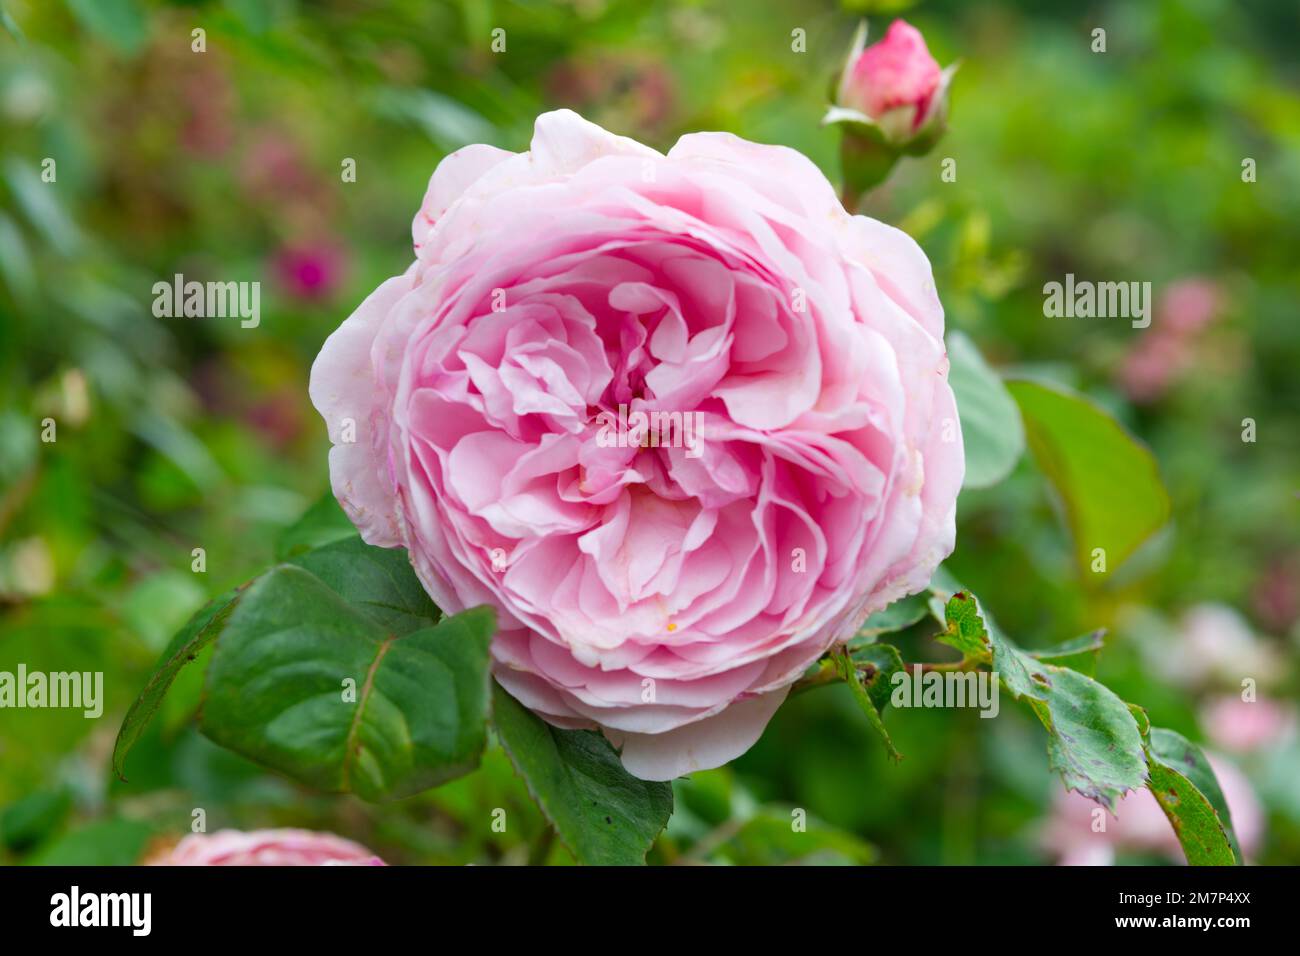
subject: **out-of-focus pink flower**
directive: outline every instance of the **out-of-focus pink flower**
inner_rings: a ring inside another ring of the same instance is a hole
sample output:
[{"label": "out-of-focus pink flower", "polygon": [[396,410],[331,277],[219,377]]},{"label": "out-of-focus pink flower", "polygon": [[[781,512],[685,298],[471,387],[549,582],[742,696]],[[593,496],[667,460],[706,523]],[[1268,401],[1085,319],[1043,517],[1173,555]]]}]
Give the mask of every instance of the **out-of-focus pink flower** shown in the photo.
[{"label": "out-of-focus pink flower", "polygon": [[276,276],[287,294],[296,299],[311,302],[323,300],[335,292],[341,283],[344,270],[345,258],[343,251],[335,245],[324,243],[285,246],[275,256],[273,265]]},{"label": "out-of-focus pink flower", "polygon": [[902,131],[917,131],[930,115],[930,108],[942,84],[943,71],[929,52],[923,36],[918,30],[903,20],[895,20],[882,40],[858,53],[851,59],[842,76],[838,94],[838,105],[858,111],[881,124]]},{"label": "out-of-focus pink flower", "polygon": [[1268,699],[1258,698],[1253,701],[1242,700],[1239,696],[1225,696],[1208,701],[1201,709],[1201,724],[1207,735],[1217,747],[1234,752],[1248,752],[1275,744],[1293,735],[1296,728],[1296,716],[1293,707]]},{"label": "out-of-focus pink flower", "polygon": [[1174,282],[1165,289],[1155,306],[1155,318],[1157,322],[1174,331],[1184,334],[1196,333],[1211,323],[1221,308],[1222,293],[1218,285],[1210,279],[1195,277]]},{"label": "out-of-focus pink flower", "polygon": [[1223,297],[1219,286],[1210,279],[1195,277],[1174,282],[1163,290],[1154,307],[1154,317],[1150,330],[1138,343],[1118,371],[1118,382],[1131,400],[1138,403],[1150,403],[1162,397],[1195,360],[1200,337],[1221,311]]},{"label": "out-of-focus pink flower", "polygon": [[1205,602],[1191,607],[1184,613],[1172,644],[1157,648],[1153,663],[1168,680],[1186,687],[1201,687],[1217,682],[1238,687],[1243,678],[1252,678],[1264,684],[1275,670],[1275,655],[1270,647],[1259,639],[1243,616],[1232,607],[1214,602]]},{"label": "out-of-focus pink flower", "polygon": [[274,209],[302,205],[312,206],[323,205],[329,194],[318,177],[310,168],[301,148],[295,140],[281,130],[272,128],[259,131],[245,152],[239,167],[239,175],[243,188],[249,199]]},{"label": "out-of-focus pink flower", "polygon": [[1274,633],[1288,634],[1300,616],[1300,552],[1292,552],[1275,558],[1256,584],[1252,592],[1252,605],[1255,613],[1263,625]]},{"label": "out-of-focus pink flower", "polygon": [[197,155],[216,158],[225,154],[234,140],[235,130],[233,118],[237,106],[235,92],[222,61],[211,55],[186,59],[194,65],[185,67],[178,73],[182,99],[187,113],[181,137],[185,149]]},{"label": "out-of-focus pink flower", "polygon": [[[1043,845],[1056,856],[1059,865],[1113,865],[1118,850],[1159,854],[1177,863],[1185,862],[1186,858],[1170,822],[1149,790],[1143,789],[1126,794],[1118,803],[1115,816],[1104,816],[1105,830],[1094,831],[1095,821],[1102,819],[1095,811],[1100,809],[1095,802],[1073,791],[1060,791],[1043,834]],[[1247,860],[1258,850],[1263,830],[1263,811],[1247,778],[1228,759],[1207,752],[1207,757],[1222,790],[1238,841]]]},{"label": "out-of-focus pink flower", "polygon": [[623,120],[627,126],[651,134],[672,118],[675,98],[672,73],[658,60],[648,57],[609,54],[563,61],[551,71],[545,82],[550,100],[570,106],[579,112],[597,109]]},{"label": "out-of-focus pink flower", "polygon": [[185,837],[172,849],[147,861],[151,865],[178,866],[319,866],[338,865],[361,866],[384,866],[384,862],[370,850],[354,842],[330,833],[285,828],[244,832],[228,829],[209,834],[192,834]]}]

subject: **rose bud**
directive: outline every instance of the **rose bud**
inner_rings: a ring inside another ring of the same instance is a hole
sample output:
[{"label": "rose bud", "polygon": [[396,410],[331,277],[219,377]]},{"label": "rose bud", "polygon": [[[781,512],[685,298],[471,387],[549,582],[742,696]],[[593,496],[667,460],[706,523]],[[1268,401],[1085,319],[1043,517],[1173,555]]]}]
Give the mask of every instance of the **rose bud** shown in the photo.
[{"label": "rose bud", "polygon": [[865,20],[859,27],[835,93],[835,102],[823,122],[841,126],[844,133],[844,157],[846,187],[858,194],[884,180],[900,154],[922,155],[934,146],[944,131],[947,113],[948,89],[956,63],[943,70],[930,54],[921,33],[902,19],[892,23],[883,40],[866,49],[867,28]]}]

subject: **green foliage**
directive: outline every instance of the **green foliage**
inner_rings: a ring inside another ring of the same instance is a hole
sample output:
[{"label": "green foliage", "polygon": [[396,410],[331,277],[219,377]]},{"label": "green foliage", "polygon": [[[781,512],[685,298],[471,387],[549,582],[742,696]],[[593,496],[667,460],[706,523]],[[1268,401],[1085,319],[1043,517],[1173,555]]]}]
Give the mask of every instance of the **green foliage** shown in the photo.
[{"label": "green foliage", "polygon": [[631,865],[644,863],[647,850],[673,812],[673,793],[670,784],[640,780],[627,774],[609,741],[594,731],[558,729],[537,718],[494,682],[493,687],[493,722],[502,744],[533,797],[577,861],[595,865]]},{"label": "green foliage", "polygon": [[[409,221],[439,158],[473,139],[523,149],[538,111],[561,106],[664,150],[683,132],[715,129],[800,150],[835,179],[840,131],[819,125],[857,15],[808,22],[808,55],[791,54],[787,28],[806,11],[791,0],[733,17],[708,4],[484,5],[402,0],[376,5],[213,0],[201,6],[209,54],[188,51],[193,3],[0,1],[0,665],[103,672],[106,710],[100,722],[66,711],[5,711],[0,718],[0,862],[137,860],[135,836],[103,855],[104,826],[147,819],[161,837],[188,832],[192,807],[208,807],[212,826],[299,825],[353,836],[393,863],[516,863],[531,859],[547,824],[501,748],[488,746],[478,770],[408,799],[377,804],[322,796],[212,743],[193,727],[215,642],[180,640],[158,661],[176,612],[234,592],[268,567],[338,543],[308,570],[343,598],[353,576],[390,588],[362,613],[374,619],[395,596],[392,626],[411,634],[438,621],[398,551],[370,556],[326,497],[317,524],[286,530],[322,491],[328,442],[305,388],[320,343],[369,291],[410,262]],[[909,13],[941,64],[963,59],[942,150],[899,160],[862,212],[908,231],[926,252],[944,311],[969,462],[949,568],[978,595],[988,639],[969,648],[1037,701],[1033,670],[1051,664],[1088,674],[1191,741],[1221,740],[1210,705],[1237,686],[1231,664],[1205,680],[1187,677],[1182,616],[1203,601],[1234,607],[1255,635],[1262,705],[1297,697],[1294,462],[1300,459],[1299,298],[1300,104],[1291,75],[1300,17],[1293,5],[1154,2],[1125,6],[1123,38],[1104,56],[1090,54],[1071,11],[1017,3],[919,6]],[[755,749],[726,769],[674,782],[678,809],[648,855],[651,862],[1043,863],[1054,858],[1038,841],[1053,783],[1037,727],[1011,707],[996,721],[940,709],[886,711],[889,667],[931,660],[953,588],[936,580],[937,615],[928,594],[905,599],[872,617],[850,644],[857,673],[906,762],[892,766],[848,687],[792,695]],[[1006,463],[1010,434],[983,416],[955,339],[964,334],[1007,375],[1054,383],[1048,392],[1088,396],[1058,422],[1050,394],[1030,427],[1031,453],[998,482],[977,487],[983,456]],[[1290,739],[1227,757],[1248,777],[1268,824],[1250,862],[1300,860],[1300,748]],[[264,320],[257,330],[150,314],[150,283],[177,273],[262,282]],[[1089,280],[1151,280],[1153,324],[1045,318],[1042,285],[1070,273]],[[1206,280],[1219,292],[1218,312],[1172,363],[1132,376],[1179,315],[1160,304],[1177,282]],[[344,259],[334,283],[305,299],[281,281],[278,254],[307,237],[332,244]],[[1174,757],[1165,762],[1198,789],[1233,835],[1215,786]],[[1162,530],[1150,459],[1129,435],[1149,446],[1170,494],[1170,519]],[[1061,458],[1077,416],[1088,459]],[[1107,575],[1094,574],[1085,536],[1108,548]],[[506,833],[484,826],[483,807],[508,808]],[[492,55],[486,39],[497,24],[509,33],[509,53]],[[112,759],[103,731],[130,709]],[[790,831],[789,808],[808,809],[808,832]],[[357,182],[339,181],[340,157],[357,160]],[[58,442],[39,440],[44,417],[58,419]],[[191,548],[207,551],[207,573],[191,571]],[[1258,182],[1241,181],[1244,157],[1258,161]],[[954,182],[941,179],[943,156],[956,158]],[[58,181],[42,180],[46,158],[58,160]],[[999,624],[1030,660],[1005,650]],[[1257,422],[1257,441],[1242,441],[1246,416]],[[129,749],[128,783],[111,777]],[[1108,639],[1066,639],[1105,627]]]},{"label": "green foliage", "polygon": [[126,757],[158,710],[181,669],[196,660],[198,656],[219,633],[243,589],[235,589],[215,598],[198,611],[174,637],[163,652],[153,674],[128,711],[117,736],[113,753],[113,769],[122,779],[126,779],[124,771]]},{"label": "green foliage", "polygon": [[958,331],[952,331],[947,338],[948,357],[950,362],[949,381],[956,397],[966,458],[964,488],[983,488],[997,483],[1009,475],[1025,449],[1025,435],[1019,409],[999,377],[986,363],[969,337]]},{"label": "green foliage", "polygon": [[[1126,433],[1111,416],[1081,397],[1034,382],[1019,380],[1008,385],[1024,416],[1029,446],[1038,464],[1060,496],[1073,538],[1080,569],[1103,576],[1111,573],[1169,519],[1170,503],[1151,452]],[[1097,549],[1101,549],[1103,562],[1099,563]]]},{"label": "green foliage", "polygon": [[[879,706],[864,682],[864,677],[847,648],[842,647],[832,652],[832,658],[841,680],[849,684],[855,700],[871,726],[881,739],[889,756],[896,762],[902,759],[902,755],[895,747],[884,725]],[[876,672],[871,675],[873,685],[880,672]]]},{"label": "green foliage", "polygon": [[1194,865],[1230,865],[1244,861],[1233,829],[1231,814],[1213,771],[1201,750],[1177,732],[1161,728],[1150,728],[1147,751],[1151,767],[1149,788],[1170,821],[1190,863]]},{"label": "green foliage", "polygon": [[[215,742],[322,790],[354,793],[371,800],[410,795],[466,773],[475,768],[486,742],[488,648],[495,622],[489,609],[475,609],[442,621],[400,552],[371,548],[354,537],[296,554],[243,587],[210,603],[177,634],[122,725],[113,760],[119,775],[126,753],[138,741],[179,671],[215,639],[216,647],[208,666],[201,727]],[[319,518],[319,506],[307,514],[309,526]]]},{"label": "green foliage", "polygon": [[494,628],[492,613],[479,608],[407,633],[387,629],[308,571],[280,565],[251,584],[223,626],[208,670],[201,728],[213,741],[325,791],[355,793],[370,800],[407,796],[467,773],[476,767],[486,741],[488,647]]},{"label": "green foliage", "polygon": [[965,662],[990,665],[1012,696],[1026,702],[1048,731],[1048,754],[1050,766],[1061,775],[1065,786],[1099,802],[1113,812],[1119,798],[1127,791],[1139,788],[1145,783],[1147,768],[1139,727],[1127,705],[1108,689],[1085,674],[1041,661],[1013,645],[993,626],[987,625],[975,598],[967,592],[957,592],[946,605],[947,630],[939,639],[962,651]]},{"label": "green foliage", "polygon": [[921,621],[930,613],[928,592],[920,592],[893,602],[885,608],[869,616],[849,644],[854,647],[872,643],[879,635],[897,632]]},{"label": "green foliage", "polygon": [[277,560],[283,561],[301,553],[356,536],[356,530],[331,493],[326,493],[309,508],[300,519],[281,533],[276,541],[275,554]]},{"label": "green foliage", "polygon": [[47,866],[129,866],[138,863],[149,841],[156,832],[150,824],[141,821],[121,818],[110,818],[89,824],[58,837],[30,857],[26,862],[32,865]]}]

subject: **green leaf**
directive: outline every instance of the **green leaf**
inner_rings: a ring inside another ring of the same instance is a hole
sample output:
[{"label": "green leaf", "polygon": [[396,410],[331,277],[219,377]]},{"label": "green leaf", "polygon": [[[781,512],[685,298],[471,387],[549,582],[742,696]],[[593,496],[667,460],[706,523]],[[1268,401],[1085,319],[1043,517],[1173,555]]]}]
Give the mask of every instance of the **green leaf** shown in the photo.
[{"label": "green leaf", "polygon": [[123,53],[132,54],[141,48],[147,39],[147,24],[144,14],[136,0],[66,0],[74,15],[84,28]]},{"label": "green leaf", "polygon": [[[404,550],[371,547],[355,535],[306,552],[293,548],[287,563],[306,570],[377,627],[397,637],[435,625],[440,613],[413,573]],[[127,713],[117,737],[112,760],[114,770],[124,781],[124,760],[158,710],[182,668],[197,659],[224,627],[228,615],[250,582],[213,600],[190,619],[164,650],[146,686]],[[322,537],[318,530],[304,532],[298,539]]]},{"label": "green leaf", "polygon": [[[1067,789],[1074,790],[1098,802],[1113,813],[1120,797],[1147,784],[1148,765],[1137,723],[1128,706],[1106,687],[1091,678],[1070,669],[1041,664],[1042,670],[1035,673],[1035,679],[1047,679],[1045,699],[1028,701],[1049,732],[1048,756],[1050,766],[1061,775]],[[1025,654],[1025,661],[1034,661]]]},{"label": "green leaf", "polygon": [[15,853],[23,853],[41,844],[61,826],[71,811],[73,802],[71,793],[65,789],[37,791],[20,798],[0,811],[0,840],[6,848]]},{"label": "green leaf", "polygon": [[974,596],[959,590],[948,601],[944,609],[946,630],[935,639],[962,652],[964,660],[979,663],[990,663],[992,659],[991,637],[987,629]]},{"label": "green leaf", "polygon": [[0,276],[16,300],[24,306],[30,306],[36,296],[37,284],[33,264],[22,233],[15,222],[7,215],[0,213]]},{"label": "green leaf", "polygon": [[0,5],[0,24],[13,38],[21,43],[25,42],[25,37],[20,27],[1,3]]},{"label": "green leaf", "polygon": [[407,796],[462,775],[476,768],[486,741],[489,651],[495,617],[489,608],[477,608],[419,630],[396,630],[385,623],[410,624],[410,610],[371,603],[356,606],[343,593],[303,567],[280,564],[251,584],[225,620],[209,665],[200,728],[212,741],[324,791],[356,793],[368,801]]},{"label": "green leaf", "polygon": [[580,863],[595,865],[627,865],[644,863],[646,852],[673,812],[672,786],[666,782],[643,781],[628,774],[611,744],[597,732],[558,729],[538,718],[494,682],[493,689],[493,720],[502,744],[533,797],[556,830],[562,842]]},{"label": "green leaf", "polygon": [[965,450],[965,476],[962,487],[975,488],[988,487],[1002,480],[1012,471],[1025,449],[1025,433],[1020,411],[998,374],[989,367],[970,338],[957,330],[947,336],[947,347],[950,364],[949,383],[955,394]]},{"label": "green leaf", "polygon": [[1124,792],[1144,786],[1148,767],[1137,721],[1127,705],[1111,691],[1085,674],[1042,662],[1012,644],[981,611],[975,597],[967,591],[957,591],[944,608],[949,630],[938,639],[962,651],[966,663],[989,664],[1012,695],[1028,703],[1048,731],[1048,763],[1062,776],[1065,786],[1097,801],[1114,812],[1115,805]]},{"label": "green leaf", "polygon": [[154,835],[154,827],[145,822],[121,818],[113,818],[96,822],[62,835],[44,846],[24,862],[30,865],[51,866],[129,866],[139,863],[147,845]]},{"label": "green leaf", "polygon": [[[880,737],[890,758],[896,762],[900,761],[903,755],[896,749],[888,732],[884,725],[877,703],[864,683],[864,677],[847,648],[842,646],[832,650],[831,655],[841,679],[848,683],[855,699],[873,729]],[[902,665],[901,657],[898,662],[900,669]],[[875,674],[871,681],[875,684]]]},{"label": "green leaf", "polygon": [[381,87],[371,95],[371,105],[377,114],[385,118],[412,124],[423,131],[434,144],[445,150],[455,150],[469,143],[495,143],[499,138],[496,128],[479,113],[453,98],[431,90],[419,88]]},{"label": "green leaf", "polygon": [[283,531],[276,541],[275,554],[277,561],[284,561],[298,554],[341,540],[358,536],[356,530],[331,493],[327,492],[306,511],[298,520]]},{"label": "green leaf", "polygon": [[872,644],[852,652],[853,661],[859,669],[859,677],[877,711],[883,713],[885,707],[889,702],[893,691],[892,682],[893,676],[904,669],[904,663],[898,649],[892,645],[880,644]]},{"label": "green leaf", "polygon": [[77,251],[83,240],[82,235],[58,198],[58,192],[42,181],[40,174],[34,167],[17,156],[10,156],[4,162],[4,176],[16,204],[28,221],[59,254],[69,256]]},{"label": "green leaf", "polygon": [[[1040,698],[1044,696],[1042,676],[1035,677],[1033,669],[1026,665],[1026,656],[1002,635],[992,618],[982,611],[975,596],[968,591],[958,589],[948,600],[942,611],[948,629],[935,639],[961,651],[965,665],[989,664],[1016,698]],[[947,593],[945,588],[934,593]]]},{"label": "green leaf", "polygon": [[406,550],[399,548],[389,549],[374,547],[353,536],[289,558],[287,563],[302,568],[317,577],[344,600],[393,634],[400,635],[430,626],[438,620],[440,613],[412,570]]},{"label": "green leaf", "polygon": [[805,819],[801,829],[793,827],[793,810],[784,813],[776,807],[766,807],[742,825],[736,833],[714,850],[710,856],[734,865],[749,866],[794,865],[867,865],[876,861],[878,855],[874,847],[853,834],[827,825],[815,819]]},{"label": "green leaf", "polygon": [[196,659],[201,651],[215,638],[240,596],[242,589],[234,589],[214,599],[197,612],[173,638],[162,653],[153,673],[144,688],[129,709],[119,730],[112,755],[112,767],[119,778],[125,781],[124,764],[126,756],[141,736],[158,709],[181,669]]},{"label": "green leaf", "polygon": [[1070,668],[1092,675],[1095,668],[1097,656],[1104,646],[1105,629],[1099,629],[1088,634],[1082,635],[1049,648],[1029,651],[1030,656],[1042,662]]},{"label": "green leaf", "polygon": [[1007,386],[1023,412],[1029,447],[1036,461],[1059,495],[1074,542],[1079,567],[1085,571],[1095,567],[1095,548],[1104,551],[1106,575],[1112,572],[1169,519],[1170,503],[1152,454],[1107,414],[1084,397],[1030,381],[1013,381]]},{"label": "green leaf", "polygon": [[928,590],[896,600],[883,609],[869,616],[857,633],[848,643],[850,647],[854,648],[872,643],[881,635],[893,633],[906,629],[924,619],[930,612]]},{"label": "green leaf", "polygon": [[1169,820],[1191,865],[1231,865],[1244,861],[1233,827],[1230,812],[1213,770],[1201,750],[1180,734],[1167,729],[1151,728],[1149,738],[1148,755],[1151,767],[1149,787]]}]

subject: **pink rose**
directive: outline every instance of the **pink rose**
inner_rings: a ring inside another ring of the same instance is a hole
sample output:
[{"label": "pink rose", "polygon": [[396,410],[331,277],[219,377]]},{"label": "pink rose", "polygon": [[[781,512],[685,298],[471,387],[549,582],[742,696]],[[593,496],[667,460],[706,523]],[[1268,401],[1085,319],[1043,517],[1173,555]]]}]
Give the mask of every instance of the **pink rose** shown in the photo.
[{"label": "pink rose", "polygon": [[[887,225],[845,212],[822,173],[800,153],[715,132],[684,136],[666,156],[562,110],[538,117],[530,152],[515,154],[479,144],[458,150],[439,164],[413,226],[416,260],[404,274],[387,281],[328,339],[312,370],[311,397],[330,428],[332,488],[368,543],[404,547],[431,597],[449,614],[483,603],[497,608],[500,628],[492,647],[495,676],[521,702],[558,727],[603,727],[631,773],[662,780],[724,763],[751,747],[795,679],[834,643],[851,636],[866,615],[922,587],[953,546],[955,501],[965,466],[942,337],[943,315],[926,258],[911,238]],[[660,426],[626,440],[621,423],[657,413]],[[346,419],[355,423],[356,441],[343,441]]]},{"label": "pink rose", "polygon": [[211,834],[192,834],[185,837],[171,850],[149,861],[150,865],[187,866],[273,866],[386,865],[373,852],[358,844],[332,834],[298,829],[274,829],[245,832],[227,829]]},{"label": "pink rose", "polygon": [[895,20],[881,41],[863,50],[865,32],[861,33],[841,77],[837,98],[837,105],[863,113],[896,137],[916,132],[942,104],[947,78],[937,62],[930,54],[921,33],[905,21]]}]

